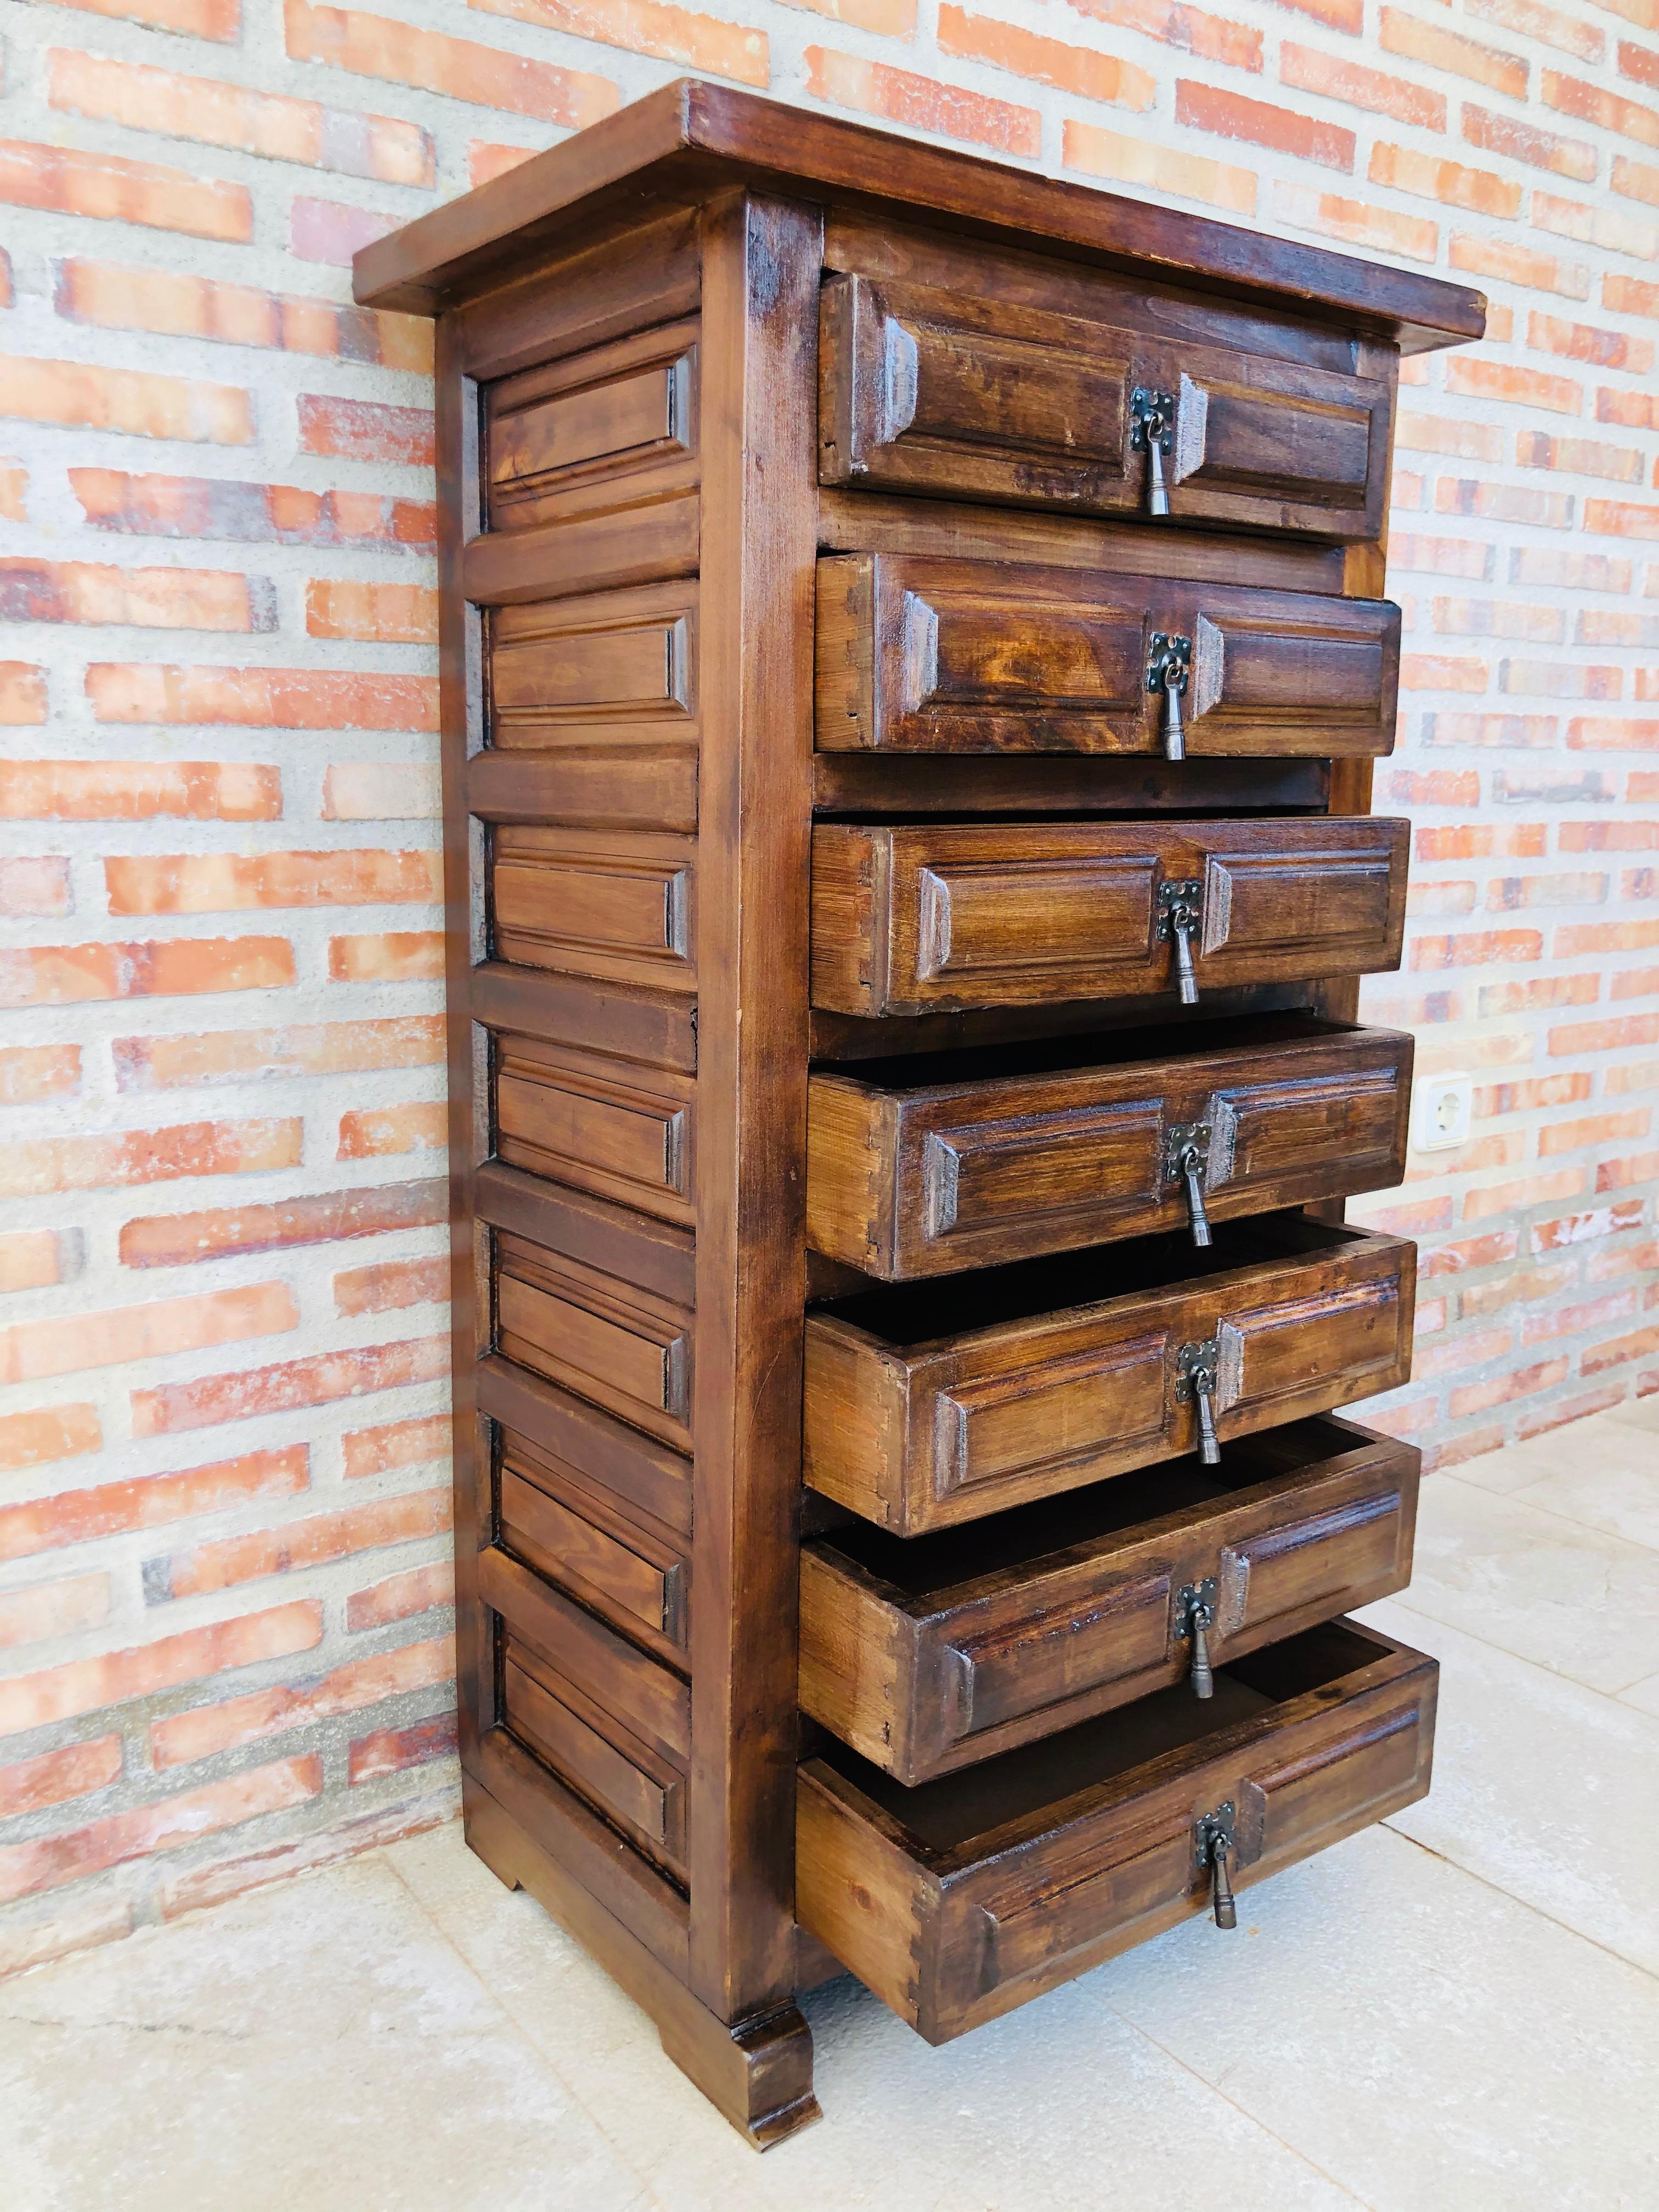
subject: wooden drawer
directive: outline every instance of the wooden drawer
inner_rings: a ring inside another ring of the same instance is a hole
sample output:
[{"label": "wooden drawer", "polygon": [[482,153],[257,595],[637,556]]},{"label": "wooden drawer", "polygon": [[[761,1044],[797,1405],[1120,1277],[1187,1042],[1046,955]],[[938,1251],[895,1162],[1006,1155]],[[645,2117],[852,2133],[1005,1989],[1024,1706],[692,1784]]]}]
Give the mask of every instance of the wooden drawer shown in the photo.
[{"label": "wooden drawer", "polygon": [[1170,742],[1163,665],[1173,665],[1186,752],[1200,755],[1375,756],[1388,753],[1395,738],[1401,613],[1389,603],[1021,563],[860,553],[819,560],[817,597],[815,742],[820,750],[959,753],[1029,752],[1163,754]]},{"label": "wooden drawer", "polygon": [[815,1006],[857,1016],[908,1015],[988,1006],[1060,1004],[1170,993],[1178,977],[1172,904],[1182,903],[1200,1003],[1205,988],[1359,975],[1397,966],[1403,933],[1409,824],[1389,818],[1271,817],[1255,819],[816,825],[812,842],[811,997]]},{"label": "wooden drawer", "polygon": [[1202,1705],[1180,1687],[912,1790],[839,1746],[805,1763],[798,1779],[796,1912],[800,1923],[932,2043],[945,2042],[1207,1907],[1199,1822],[1231,1807],[1233,1886],[1242,1889],[1424,1796],[1430,1779],[1437,1670],[1434,1661],[1349,1620],[1337,1620],[1243,1657],[1217,1674],[1214,1700]]},{"label": "wooden drawer", "polygon": [[504,1356],[673,1445],[688,1441],[692,1385],[693,1325],[691,1313],[655,1291],[610,1275],[569,1255],[549,1250],[522,1237],[498,1230],[495,1238],[495,1348]]},{"label": "wooden drawer", "polygon": [[860,1065],[857,1076],[819,1071],[809,1081],[807,1240],[819,1252],[887,1281],[947,1273],[1188,1226],[1189,1204],[1178,1158],[1189,1139],[1203,1151],[1202,1196],[1208,1214],[1222,1220],[1392,1186],[1403,1176],[1413,1054],[1411,1037],[1283,1014],[1212,1023],[1183,1030],[1120,1033]]},{"label": "wooden drawer", "polygon": [[1246,526],[1354,540],[1379,535],[1386,488],[1392,397],[1390,382],[933,287],[853,274],[831,276],[820,295],[820,481],[1101,513],[1154,513],[1146,441],[1138,427],[1139,394],[1163,402],[1160,456],[1170,520]]},{"label": "wooden drawer", "polygon": [[1195,1252],[1186,1236],[1162,1237],[959,1277],[917,1293],[908,1287],[838,1302],[809,1316],[806,1330],[804,1472],[811,1488],[901,1537],[994,1513],[1198,1449],[1201,1435],[1182,1358],[1207,1348],[1213,1424],[1231,1468],[1234,1438],[1394,1388],[1409,1378],[1416,1249],[1406,1240],[1334,1227],[1292,1213],[1218,1225],[1212,1247]]},{"label": "wooden drawer", "polygon": [[1211,1615],[1206,1641],[1210,1661],[1219,1663],[1403,1588],[1409,1577],[1420,1456],[1413,1448],[1328,1418],[1297,1422],[1229,1446],[1218,1469],[1188,1458],[934,1535],[904,1539],[856,1522],[808,1541],[801,1558],[800,1704],[805,1711],[875,1765],[909,1785],[998,1753],[1180,1682],[1192,1669],[1188,1591],[1200,1592]]}]

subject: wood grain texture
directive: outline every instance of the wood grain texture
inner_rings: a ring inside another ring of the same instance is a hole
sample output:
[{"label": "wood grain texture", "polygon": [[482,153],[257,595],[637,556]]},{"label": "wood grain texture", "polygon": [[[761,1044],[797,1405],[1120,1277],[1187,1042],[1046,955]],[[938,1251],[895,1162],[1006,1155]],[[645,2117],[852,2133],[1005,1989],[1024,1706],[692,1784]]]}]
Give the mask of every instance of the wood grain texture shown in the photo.
[{"label": "wood grain texture", "polygon": [[1212,1577],[1218,1586],[1210,1653],[1217,1664],[1401,1589],[1409,1577],[1419,1465],[1414,1449],[1335,1420],[1307,1420],[1274,1431],[1256,1450],[1235,1443],[1215,1471],[1181,1459],[1039,1510],[998,1513],[942,1541],[902,1544],[855,1524],[813,1539],[802,1550],[801,1696],[804,1710],[866,1758],[909,1787],[1182,1682],[1191,1665],[1180,1593]]}]

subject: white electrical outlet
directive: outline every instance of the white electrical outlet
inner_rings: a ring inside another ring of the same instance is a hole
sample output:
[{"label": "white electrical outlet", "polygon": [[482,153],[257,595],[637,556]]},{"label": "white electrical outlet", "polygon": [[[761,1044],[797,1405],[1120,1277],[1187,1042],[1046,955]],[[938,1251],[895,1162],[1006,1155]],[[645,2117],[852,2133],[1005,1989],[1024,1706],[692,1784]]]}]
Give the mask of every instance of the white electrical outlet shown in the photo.
[{"label": "white electrical outlet", "polygon": [[1469,1141],[1472,1121],[1472,1076],[1460,1072],[1425,1077],[1415,1086],[1413,1105],[1413,1147],[1420,1153],[1458,1148]]}]

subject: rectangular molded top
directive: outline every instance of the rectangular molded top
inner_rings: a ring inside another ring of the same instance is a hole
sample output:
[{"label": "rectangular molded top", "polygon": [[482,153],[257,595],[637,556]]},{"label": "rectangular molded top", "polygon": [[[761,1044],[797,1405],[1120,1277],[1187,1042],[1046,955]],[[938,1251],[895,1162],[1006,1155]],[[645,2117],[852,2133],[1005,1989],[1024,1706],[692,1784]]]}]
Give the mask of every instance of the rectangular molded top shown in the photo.
[{"label": "rectangular molded top", "polygon": [[362,249],[355,258],[354,295],[361,305],[433,316],[521,272],[534,260],[589,242],[596,221],[626,202],[683,201],[740,182],[868,206],[905,207],[943,226],[1007,245],[1046,243],[1067,258],[1354,325],[1415,352],[1480,338],[1485,331],[1486,300],[1466,287],[1283,240],[883,131],[697,79],[674,82],[498,178]]}]

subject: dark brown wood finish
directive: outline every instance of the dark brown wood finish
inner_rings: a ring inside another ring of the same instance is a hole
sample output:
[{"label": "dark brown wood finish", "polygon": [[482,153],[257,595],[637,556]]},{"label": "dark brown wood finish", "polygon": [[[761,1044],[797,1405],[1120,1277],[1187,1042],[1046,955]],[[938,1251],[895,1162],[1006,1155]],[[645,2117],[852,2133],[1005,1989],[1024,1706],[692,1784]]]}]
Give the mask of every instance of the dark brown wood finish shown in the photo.
[{"label": "dark brown wood finish", "polygon": [[[1401,1379],[1410,1352],[1411,1249],[1310,1218],[1401,1172],[1409,1041],[1352,1028],[1357,976],[1398,957],[1404,826],[1368,820],[1371,762],[1390,742],[1399,623],[1383,599],[1382,516],[1399,355],[1480,334],[1477,295],[700,84],[672,85],[358,257],[363,303],[435,314],[456,1428],[458,1663],[467,1836],[503,1880],[532,1891],[653,2014],[667,2051],[753,2143],[769,2146],[817,2116],[800,1990],[845,1962],[935,2039],[1007,2008],[1200,1903],[1192,1821],[1213,1788],[1238,1801],[1237,1878],[1252,1880],[1413,1796],[1426,1782],[1433,1669],[1363,1631],[1318,1620],[1398,1585],[1409,1555],[1414,1455],[1325,1418],[1325,1408]],[[1215,1703],[1179,1691],[1171,1577],[1217,1580]],[[1201,1124],[1213,1246],[1194,1252],[1169,1150]],[[1184,1355],[1209,1346],[1221,1469],[1198,1471]],[[1169,516],[1152,518],[1134,393],[1164,392]],[[1182,1013],[1159,915],[1187,885],[1200,1004]],[[1181,759],[1148,671],[1159,636],[1186,642]],[[799,1650],[802,1497],[814,1514]],[[799,1770],[799,1697],[817,1748]]]}]

